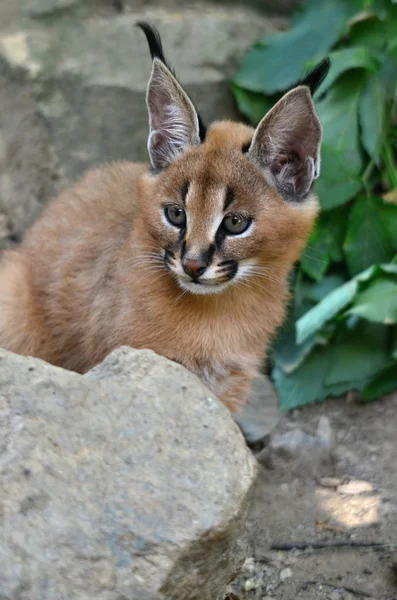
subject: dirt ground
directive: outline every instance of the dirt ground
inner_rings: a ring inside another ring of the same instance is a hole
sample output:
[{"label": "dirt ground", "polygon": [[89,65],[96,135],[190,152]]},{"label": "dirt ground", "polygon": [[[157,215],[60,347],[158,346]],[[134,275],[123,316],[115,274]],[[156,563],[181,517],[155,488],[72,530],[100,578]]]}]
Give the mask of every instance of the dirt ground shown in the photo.
[{"label": "dirt ground", "polygon": [[[379,401],[365,405],[343,400],[332,400],[285,415],[278,428],[278,433],[290,434],[297,430],[314,435],[321,420],[331,425],[332,442],[330,451],[326,454],[315,447],[304,454],[297,447],[296,456],[275,454],[264,449],[258,457],[262,462],[256,491],[249,518],[249,536],[251,555],[229,593],[229,600],[267,600],[273,599],[293,600],[355,600],[365,598],[380,600],[397,600],[397,497],[397,393]],[[277,543],[316,542],[325,540],[382,543],[385,547],[347,547],[283,551],[270,550],[271,545]]]}]

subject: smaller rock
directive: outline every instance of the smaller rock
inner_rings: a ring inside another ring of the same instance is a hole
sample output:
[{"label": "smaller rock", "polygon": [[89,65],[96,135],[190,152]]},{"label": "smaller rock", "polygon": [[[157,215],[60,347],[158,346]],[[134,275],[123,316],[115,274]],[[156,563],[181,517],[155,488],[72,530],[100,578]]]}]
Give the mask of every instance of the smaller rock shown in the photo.
[{"label": "smaller rock", "polygon": [[319,420],[317,431],[317,437],[325,444],[330,447],[335,446],[335,433],[331,425],[330,419],[326,415],[322,415]]},{"label": "smaller rock", "polygon": [[247,592],[257,588],[258,586],[258,582],[254,579],[249,579],[245,581],[244,586],[244,590],[247,591]]},{"label": "smaller rock", "polygon": [[358,480],[353,480],[345,484],[337,486],[337,491],[342,494],[351,495],[367,494],[373,492],[373,486],[369,482]]},{"label": "smaller rock", "polygon": [[328,596],[329,600],[342,600],[343,596],[341,592],[337,590],[333,590]]},{"label": "smaller rock", "polygon": [[243,572],[252,573],[253,573],[255,569],[255,565],[254,558],[252,557],[248,558],[247,558],[244,563],[242,569]]},{"label": "smaller rock", "polygon": [[265,376],[260,374],[254,381],[249,397],[248,401],[237,413],[233,415],[243,434],[247,443],[255,453],[261,451],[266,444],[267,439],[269,435],[276,427],[281,419],[281,415],[278,404],[278,399],[274,388],[269,380]]},{"label": "smaller rock", "polygon": [[318,449],[321,451],[327,448],[327,443],[318,437],[308,434],[298,429],[296,429],[287,433],[277,434],[271,438],[271,445],[272,449],[283,456],[293,458],[302,451],[307,449],[314,450]]},{"label": "smaller rock", "polygon": [[284,568],[280,573],[280,580],[283,581],[292,577],[293,573],[291,569],[289,568]]},{"label": "smaller rock", "polygon": [[330,488],[337,488],[342,485],[342,480],[338,478],[330,477],[324,477],[320,478],[318,483],[323,487]]},{"label": "smaller rock", "polygon": [[287,469],[289,474],[301,479],[304,478],[316,479],[321,474],[320,470],[324,465],[329,463],[333,451],[333,447],[329,440],[330,436],[323,435],[321,436],[309,434],[299,429],[295,429],[290,431],[273,435],[267,447],[256,457],[259,462],[263,462],[262,457],[271,463],[272,467],[278,470]]}]

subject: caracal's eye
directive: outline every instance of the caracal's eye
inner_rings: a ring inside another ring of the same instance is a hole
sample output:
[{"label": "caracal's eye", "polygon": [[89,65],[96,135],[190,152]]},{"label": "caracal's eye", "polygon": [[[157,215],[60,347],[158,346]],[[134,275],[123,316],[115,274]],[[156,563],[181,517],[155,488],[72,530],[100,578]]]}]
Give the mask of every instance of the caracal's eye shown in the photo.
[{"label": "caracal's eye", "polygon": [[181,208],[176,206],[168,206],[164,208],[164,213],[168,221],[174,226],[179,228],[183,228],[186,223],[186,215],[185,211]]},{"label": "caracal's eye", "polygon": [[251,219],[240,215],[231,215],[226,215],[222,223],[222,225],[227,234],[232,235],[237,235],[242,233],[247,230],[251,222]]}]

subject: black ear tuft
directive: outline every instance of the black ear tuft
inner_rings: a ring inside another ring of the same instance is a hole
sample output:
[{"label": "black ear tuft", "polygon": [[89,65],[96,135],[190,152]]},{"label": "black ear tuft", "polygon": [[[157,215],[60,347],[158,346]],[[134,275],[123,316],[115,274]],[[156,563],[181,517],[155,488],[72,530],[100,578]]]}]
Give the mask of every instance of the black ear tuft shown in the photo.
[{"label": "black ear tuft", "polygon": [[328,56],[321,61],[310,71],[305,75],[306,76],[295,85],[300,86],[305,86],[309,87],[312,96],[320,86],[327,75],[329,71],[331,62]]},{"label": "black ear tuft", "polygon": [[[168,63],[165,57],[160,34],[156,28],[146,22],[140,21],[135,24],[144,32],[148,43],[151,56],[152,59],[157,58],[164,64],[176,79],[176,75],[174,70]],[[199,113],[196,108],[198,118],[200,139],[203,142],[206,135],[206,128]]]},{"label": "black ear tuft", "polygon": [[136,26],[140,28],[144,33],[146,37],[148,43],[151,56],[152,59],[157,58],[163,62],[172,73],[173,71],[170,66],[167,62],[165,58],[161,39],[160,35],[157,29],[149,24],[145,22],[136,22]]}]

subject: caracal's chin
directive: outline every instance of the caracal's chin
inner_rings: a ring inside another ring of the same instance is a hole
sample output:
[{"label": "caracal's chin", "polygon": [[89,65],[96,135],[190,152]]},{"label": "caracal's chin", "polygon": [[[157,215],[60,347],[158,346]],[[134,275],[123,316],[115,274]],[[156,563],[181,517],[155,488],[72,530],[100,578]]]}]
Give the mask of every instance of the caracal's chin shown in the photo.
[{"label": "caracal's chin", "polygon": [[185,291],[187,291],[193,294],[201,295],[210,294],[217,294],[222,292],[229,287],[234,283],[233,279],[229,281],[217,284],[216,283],[198,282],[189,281],[189,280],[178,277],[177,280],[179,286]]}]

